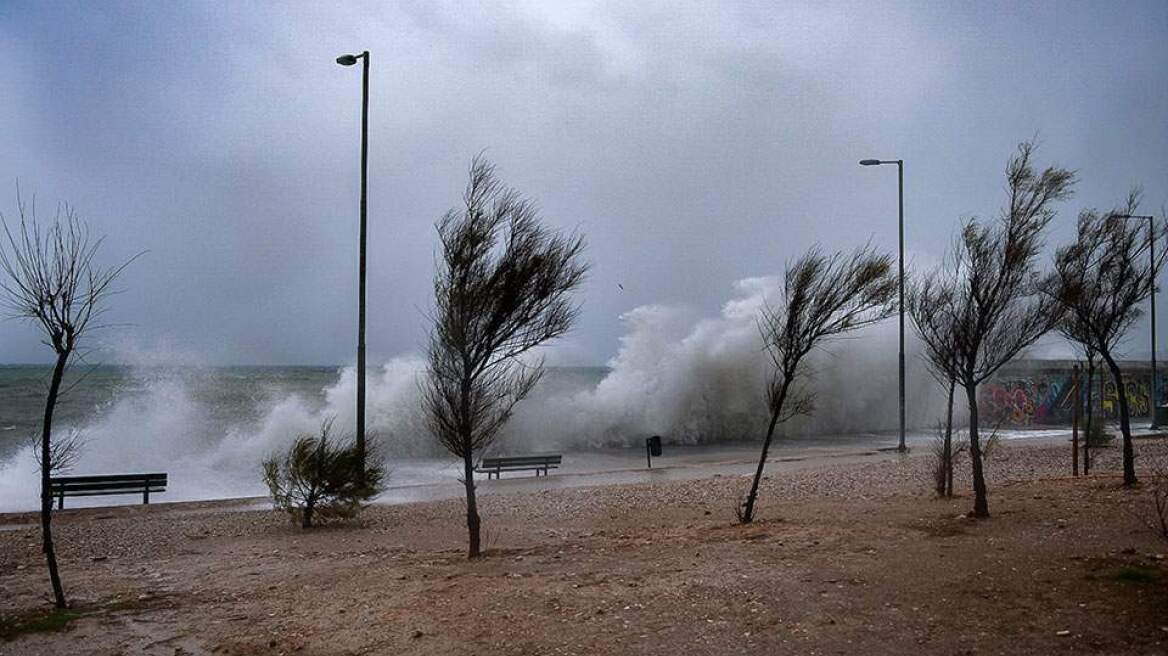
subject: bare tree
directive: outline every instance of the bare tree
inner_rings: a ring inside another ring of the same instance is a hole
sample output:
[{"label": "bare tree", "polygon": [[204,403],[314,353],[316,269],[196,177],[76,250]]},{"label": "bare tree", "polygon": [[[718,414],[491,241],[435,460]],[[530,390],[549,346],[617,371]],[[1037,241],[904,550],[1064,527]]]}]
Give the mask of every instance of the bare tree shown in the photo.
[{"label": "bare tree", "polygon": [[849,254],[825,255],[815,247],[786,268],[783,292],[777,305],[764,307],[759,320],[759,329],[772,366],[766,392],[770,420],[756,472],[749,492],[738,514],[739,521],[746,523],[753,521],[757,493],[777,425],[799,415],[812,413],[815,399],[803,380],[810,376],[804,357],[828,339],[882,320],[893,312],[897,281],[891,270],[892,259],[865,246]]},{"label": "bare tree", "polygon": [[965,389],[969,411],[969,442],[974,490],[974,517],[990,516],[983,467],[983,446],[980,440],[977,386],[1053,327],[1059,318],[1059,308],[1051,299],[1038,293],[1033,266],[1042,246],[1042,232],[1055,215],[1052,204],[1069,196],[1076,177],[1072,171],[1051,167],[1037,173],[1032,164],[1033,142],[1023,142],[1006,165],[1008,201],[996,222],[983,224],[973,219],[966,221],[950,255],[952,264],[937,270],[933,275],[922,279],[915,291],[915,303],[949,314],[957,383]]},{"label": "bare tree", "polygon": [[101,268],[94,260],[104,238],[93,238],[72,207],[60,206],[53,221],[45,227],[36,222],[35,205],[26,205],[18,191],[17,198],[19,220],[14,227],[0,215],[5,239],[0,244],[0,268],[4,274],[0,284],[4,304],[11,316],[32,321],[39,328],[45,344],[51,347],[56,357],[47,394],[41,429],[38,460],[41,474],[41,509],[42,547],[45,555],[56,606],[64,609],[67,604],[56,560],[51,521],[52,500],[50,481],[52,473],[68,465],[75,456],[78,443],[74,436],[55,444],[52,437],[52,422],[64,375],[84,338],[95,328],[114,280],[130,262],[111,268]]},{"label": "bare tree", "polygon": [[[947,389],[947,401],[946,420],[940,430],[940,444],[936,454],[939,464],[937,489],[940,496],[953,497],[953,470],[956,457],[953,447],[953,409],[955,389],[958,376],[954,337],[956,333],[955,324],[958,313],[956,306],[957,294],[951,289],[919,284],[914,284],[906,300],[909,314],[923,345],[922,358],[933,377]],[[960,272],[960,259],[952,258],[941,266],[949,270],[945,279],[954,281]]]},{"label": "bare tree", "polygon": [[423,404],[429,427],[443,446],[463,461],[463,481],[466,492],[470,558],[480,556],[481,540],[473,474],[476,456],[494,442],[516,406],[538,382],[543,372],[542,362],[526,364],[519,359],[534,348],[567,332],[579,314],[570,294],[582,283],[588,267],[581,259],[584,244],[582,237],[558,235],[541,227],[536,206],[497,180],[493,166],[478,156],[472,163],[461,209],[448,212],[437,224],[443,256],[434,284],[436,303],[428,352],[428,375],[423,387]]},{"label": "bare tree", "polygon": [[1044,288],[1072,316],[1077,328],[1072,338],[1096,351],[1106,364],[1116,385],[1119,409],[1120,427],[1123,439],[1123,478],[1125,486],[1134,486],[1137,482],[1130,425],[1129,406],[1124,375],[1115,358],[1116,350],[1133,324],[1142,314],[1141,304],[1154,290],[1156,273],[1164,261],[1162,252],[1153,259],[1148,254],[1153,236],[1165,237],[1167,225],[1147,229],[1140,223],[1124,221],[1119,217],[1133,214],[1139,208],[1139,189],[1131,191],[1124,206],[1106,213],[1088,209],[1079,214],[1076,242],[1057,250],[1054,270]]}]

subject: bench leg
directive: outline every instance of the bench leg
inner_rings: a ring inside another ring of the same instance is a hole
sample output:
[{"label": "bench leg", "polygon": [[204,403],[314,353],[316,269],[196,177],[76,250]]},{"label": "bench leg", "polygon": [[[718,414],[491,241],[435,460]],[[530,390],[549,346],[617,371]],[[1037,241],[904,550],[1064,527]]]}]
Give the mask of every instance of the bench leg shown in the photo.
[{"label": "bench leg", "polygon": [[58,498],[58,510],[64,509],[63,508],[64,496],[63,492]]},{"label": "bench leg", "polygon": [[143,504],[148,506],[149,502],[149,491],[148,487],[144,490],[143,495]]}]

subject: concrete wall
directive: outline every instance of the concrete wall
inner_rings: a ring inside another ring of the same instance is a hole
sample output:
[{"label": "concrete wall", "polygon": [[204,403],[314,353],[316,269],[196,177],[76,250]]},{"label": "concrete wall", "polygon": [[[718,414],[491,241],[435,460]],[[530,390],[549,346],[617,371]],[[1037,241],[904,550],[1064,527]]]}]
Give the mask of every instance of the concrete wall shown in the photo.
[{"label": "concrete wall", "polygon": [[[1073,397],[1072,370],[1075,361],[1019,360],[1010,363],[979,388],[979,410],[993,422],[1001,421],[1003,426],[1016,427],[1067,424],[1071,422]],[[1127,383],[1130,417],[1151,419],[1151,375],[1150,362],[1120,362]],[[1116,385],[1103,365],[1097,368],[1092,393],[1095,412],[1109,418],[1117,418],[1119,409]],[[1157,373],[1160,380],[1157,390],[1160,405],[1168,405],[1168,373],[1159,365]],[[1086,386],[1084,381],[1082,396],[1086,400]]]}]

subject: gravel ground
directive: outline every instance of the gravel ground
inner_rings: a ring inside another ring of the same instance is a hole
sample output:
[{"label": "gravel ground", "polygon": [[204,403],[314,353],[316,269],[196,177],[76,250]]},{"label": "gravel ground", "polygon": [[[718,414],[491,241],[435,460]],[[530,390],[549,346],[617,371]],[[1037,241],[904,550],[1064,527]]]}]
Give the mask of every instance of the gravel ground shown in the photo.
[{"label": "gravel ground", "polygon": [[[938,500],[930,493],[930,457],[884,454],[867,462],[768,470],[754,526],[733,526],[733,507],[750,479],[738,476],[646,485],[572,489],[488,496],[481,500],[487,558],[466,562],[463,506],[458,500],[371,507],[356,521],[304,533],[279,514],[220,502],[66,511],[55,522],[65,584],[82,617],[66,631],[0,642],[0,654],[135,654],[580,653],[1051,653],[1168,653],[1168,594],[1162,544],[1141,522],[1150,506],[1147,491],[1125,492],[1118,487],[1119,449],[1099,450],[1093,477],[1070,479],[1066,444],[1003,442],[992,452],[987,466],[992,520],[977,522],[962,518],[972,499]],[[0,532],[0,621],[34,614],[48,603],[35,526]],[[1168,441],[1137,441],[1141,465],[1168,461]],[[1120,567],[1146,568],[1147,584],[1117,584],[1108,578]],[[955,486],[964,495],[968,485],[963,466]]]}]

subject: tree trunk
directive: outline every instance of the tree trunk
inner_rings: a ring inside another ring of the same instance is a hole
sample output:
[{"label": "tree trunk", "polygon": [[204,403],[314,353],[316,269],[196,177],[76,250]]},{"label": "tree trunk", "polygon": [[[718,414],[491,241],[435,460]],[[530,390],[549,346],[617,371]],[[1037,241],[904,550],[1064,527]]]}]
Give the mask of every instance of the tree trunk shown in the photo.
[{"label": "tree trunk", "polygon": [[987,495],[982,464],[982,454],[979,440],[978,423],[978,404],[976,396],[977,384],[966,384],[965,386],[969,408],[969,430],[970,456],[972,467],[974,494],[974,516],[978,518],[989,518]]},{"label": "tree trunk", "polygon": [[1129,407],[1123,373],[1109,353],[1104,353],[1104,357],[1108,365],[1115,382],[1120,410],[1120,424],[1123,442],[1123,486],[1130,487],[1136,485],[1137,481],[1134,466],[1134,453],[1131,435],[1129,416]]},{"label": "tree trunk", "polygon": [[1089,359],[1088,362],[1086,386],[1086,433],[1083,445],[1083,472],[1085,476],[1089,475],[1091,458],[1090,453],[1091,426],[1093,419],[1093,383],[1095,366],[1093,359]]},{"label": "tree trunk", "polygon": [[47,397],[42,428],[41,451],[41,518],[43,549],[46,559],[56,607],[62,610],[68,606],[59,574],[52,533],[51,518],[53,500],[50,481],[52,469],[51,448],[51,426],[62,379],[70,353],[66,351],[58,353]]},{"label": "tree trunk", "polygon": [[466,491],[467,524],[469,539],[468,558],[478,558],[481,554],[481,545],[480,522],[477,506],[474,477],[472,455],[469,450],[464,456],[464,483]]},{"label": "tree trunk", "polygon": [[310,499],[306,502],[302,512],[301,527],[304,529],[308,529],[312,527],[312,520],[315,503],[315,501]]},{"label": "tree trunk", "polygon": [[952,429],[954,396],[956,380],[951,378],[949,382],[947,409],[946,428],[944,438],[943,453],[944,463],[945,485],[944,496],[950,499],[953,495],[953,482],[954,474],[952,446]]},{"label": "tree trunk", "polygon": [[757,497],[758,488],[761,480],[776,426],[781,409],[781,400],[779,409],[773,410],[767,433],[758,465],[753,480],[741,517],[742,523],[751,523],[753,519],[755,502]]},{"label": "tree trunk", "polygon": [[1072,388],[1071,392],[1072,400],[1072,464],[1073,476],[1077,477],[1079,474],[1079,443],[1080,389],[1080,370],[1078,365],[1076,364],[1073,370],[1072,379]]}]

